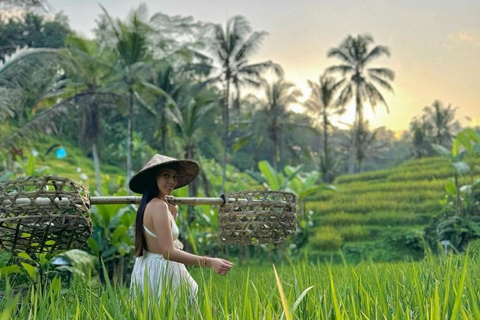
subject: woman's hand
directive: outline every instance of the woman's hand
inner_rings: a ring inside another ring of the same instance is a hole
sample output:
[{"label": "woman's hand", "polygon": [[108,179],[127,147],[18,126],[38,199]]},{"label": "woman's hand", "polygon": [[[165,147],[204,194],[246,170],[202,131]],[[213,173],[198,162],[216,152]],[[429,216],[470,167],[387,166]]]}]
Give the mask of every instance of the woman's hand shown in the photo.
[{"label": "woman's hand", "polygon": [[166,195],[165,197],[165,201],[167,204],[170,211],[174,217],[175,219],[178,211],[178,206],[173,204],[168,201],[175,199],[174,197],[170,195]]},{"label": "woman's hand", "polygon": [[220,275],[226,275],[231,268],[232,267],[232,263],[230,261],[218,258],[208,258],[207,261],[207,266],[213,268],[216,273]]}]

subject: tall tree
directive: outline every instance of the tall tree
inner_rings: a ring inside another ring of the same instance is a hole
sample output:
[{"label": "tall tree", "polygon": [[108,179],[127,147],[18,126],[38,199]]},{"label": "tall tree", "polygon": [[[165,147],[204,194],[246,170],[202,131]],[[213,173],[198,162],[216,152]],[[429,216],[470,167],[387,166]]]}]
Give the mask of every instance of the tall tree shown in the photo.
[{"label": "tall tree", "polygon": [[385,128],[383,127],[370,131],[368,121],[364,121],[363,125],[352,125],[349,131],[344,131],[341,140],[341,144],[340,144],[344,154],[348,155],[354,152],[357,160],[355,163],[355,172],[361,172],[363,168],[363,165],[368,156],[375,159],[382,156],[382,150],[385,144],[384,141],[378,141],[377,135],[385,133]]},{"label": "tall tree", "polygon": [[413,118],[410,123],[411,138],[412,146],[412,151],[413,157],[418,158],[422,158],[433,154],[433,148],[431,147],[430,134],[432,129],[430,124],[425,120],[425,115],[420,118],[422,119]]},{"label": "tall tree", "polygon": [[0,0],[0,7],[13,7],[34,8],[39,8],[41,9],[46,10],[47,6],[47,1],[43,0]]},{"label": "tall tree", "polygon": [[339,88],[343,83],[342,81],[338,82],[333,78],[325,74],[320,77],[318,84],[309,80],[308,83],[311,89],[309,100],[306,101],[305,106],[318,117],[323,129],[323,155],[321,155],[320,164],[323,179],[327,182],[332,182],[334,178],[334,174],[332,166],[334,160],[331,154],[328,139],[329,134],[328,132],[330,127],[332,127],[331,121],[331,117],[335,115],[340,115],[344,113],[345,109],[343,105],[336,103],[336,94]]},{"label": "tall tree", "polygon": [[[101,137],[101,128],[100,124],[102,116],[102,108],[110,108],[115,107],[115,103],[121,98],[108,91],[108,85],[111,78],[112,63],[111,62],[112,54],[103,48],[100,48],[96,42],[77,37],[68,37],[67,44],[71,57],[78,61],[76,70],[68,76],[69,80],[68,90],[73,94],[80,92],[86,92],[94,94],[92,99],[81,108],[82,115],[80,143],[83,148],[91,150],[94,163],[96,181],[98,194],[102,194],[100,175],[100,157],[98,145]],[[115,100],[111,99],[108,104],[97,97],[104,96],[115,97]]]},{"label": "tall tree", "polygon": [[[195,158],[198,148],[198,143],[202,137],[201,133],[210,129],[204,126],[217,104],[216,96],[207,90],[200,86],[191,84],[184,80],[180,88],[172,98],[177,103],[173,104],[169,104],[166,114],[175,124],[180,134],[181,142],[184,152],[184,158],[189,159]],[[189,196],[193,197],[197,196],[197,190],[198,188],[197,181],[193,181],[189,186]],[[193,221],[193,211],[189,210],[189,223]]]},{"label": "tall tree", "polygon": [[[338,102],[342,105],[347,105],[354,97],[355,101],[355,122],[354,126],[358,131],[357,137],[354,146],[356,150],[356,154],[359,154],[360,134],[364,123],[364,115],[363,110],[364,104],[368,102],[373,109],[379,103],[384,105],[389,112],[388,106],[383,96],[376,86],[379,86],[389,91],[394,92],[390,82],[394,80],[394,72],[387,68],[368,67],[375,59],[384,56],[389,56],[390,52],[387,47],[378,45],[370,48],[374,41],[370,35],[359,35],[356,37],[348,36],[341,44],[338,48],[333,48],[329,50],[328,57],[334,57],[341,60],[342,64],[333,66],[328,68],[326,72],[333,73],[340,73],[345,81],[343,88],[341,90]],[[357,162],[360,159],[356,158]]]},{"label": "tall tree", "polygon": [[212,58],[203,56],[213,63],[208,64],[204,63],[200,66],[210,70],[213,74],[211,81],[220,81],[223,87],[222,108],[222,116],[224,127],[224,151],[222,165],[222,189],[224,189],[226,177],[226,171],[227,155],[229,148],[229,133],[230,117],[229,113],[230,101],[233,93],[233,108],[238,112],[240,105],[240,90],[243,85],[251,85],[255,87],[260,87],[261,73],[266,70],[272,68],[278,73],[282,73],[280,67],[269,61],[252,64],[248,64],[252,54],[257,50],[267,34],[266,32],[253,32],[249,22],[243,16],[235,16],[228,20],[225,27],[219,24],[212,26],[213,37],[209,49]]},{"label": "tall tree", "polygon": [[287,158],[284,153],[295,154],[298,147],[291,139],[293,135],[299,135],[301,130],[304,135],[306,130],[311,130],[310,124],[300,122],[295,120],[292,113],[288,108],[293,104],[297,103],[301,93],[292,83],[281,78],[271,83],[264,81],[262,83],[264,97],[262,98],[255,95],[249,95],[250,99],[254,100],[258,108],[248,125],[247,134],[237,141],[236,148],[238,149],[252,143],[256,144],[257,148],[261,148],[270,150],[271,159],[276,169],[281,167],[283,159]]},{"label": "tall tree", "polygon": [[[149,44],[149,39],[153,31],[146,20],[146,6],[141,6],[132,12],[126,22],[118,20],[114,21],[103,7],[104,14],[109,24],[110,30],[113,34],[114,50],[117,60],[118,89],[126,91],[128,96],[127,127],[127,143],[126,182],[128,183],[132,174],[132,162],[133,118],[136,107],[140,106],[148,110],[155,116],[156,112],[152,107],[142,99],[141,91],[150,91],[165,97],[174,103],[166,92],[152,83],[154,75],[154,70],[151,64],[152,54],[152,50]],[[126,191],[130,194],[128,187]]]},{"label": "tall tree", "polygon": [[49,21],[45,19],[43,15],[31,12],[25,12],[22,18],[18,19],[3,19],[0,13],[0,43],[0,61],[13,54],[18,50],[24,48],[61,48],[65,46],[64,41],[71,32],[66,16],[62,14],[57,14],[53,20]]},{"label": "tall tree", "polygon": [[432,129],[432,142],[436,144],[445,146],[449,147],[452,140],[455,134],[460,130],[460,126],[459,121],[455,120],[455,116],[456,108],[452,108],[451,104],[446,107],[439,101],[435,99],[431,106],[427,106],[423,109],[425,116],[426,121],[429,123]]},{"label": "tall tree", "polygon": [[455,118],[456,109],[449,105],[446,108],[441,101],[435,100],[431,106],[424,107],[423,114],[420,119],[414,117],[410,123],[410,130],[412,134],[412,141],[413,153],[415,157],[420,158],[426,156],[432,156],[436,154],[431,145],[432,143],[449,148],[451,147],[451,142],[456,134],[461,128],[460,124]]},{"label": "tall tree", "polygon": [[[107,107],[111,108],[119,103],[120,96],[104,90],[105,80],[109,73],[110,67],[108,60],[103,58],[97,46],[93,41],[73,37],[68,40],[69,49],[29,49],[17,55],[0,69],[0,84],[6,92],[15,92],[17,97],[25,97],[20,104],[8,95],[4,95],[0,99],[2,105],[11,107],[19,115],[24,114],[25,103],[31,100],[35,105],[42,106],[36,116],[27,115],[28,119],[27,123],[19,122],[20,128],[12,134],[1,141],[5,146],[16,142],[15,141],[33,133],[35,129],[43,128],[62,115],[79,109],[82,115],[80,141],[84,148],[91,149],[94,161],[97,187],[97,191],[101,194],[100,165],[97,143],[100,135],[100,125],[101,109]],[[40,93],[32,98],[29,94],[36,90]],[[58,74],[63,75],[60,77],[54,76]]]}]

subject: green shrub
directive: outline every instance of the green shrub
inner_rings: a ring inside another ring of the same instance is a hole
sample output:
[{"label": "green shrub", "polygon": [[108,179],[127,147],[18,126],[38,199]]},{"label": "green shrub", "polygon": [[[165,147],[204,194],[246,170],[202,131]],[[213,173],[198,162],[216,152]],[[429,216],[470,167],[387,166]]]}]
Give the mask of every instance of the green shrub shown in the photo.
[{"label": "green shrub", "polygon": [[317,225],[322,226],[328,225],[335,226],[345,226],[357,224],[366,225],[394,226],[397,225],[421,225],[428,224],[431,219],[431,215],[422,213],[418,214],[390,212],[383,212],[363,214],[359,214],[340,212],[336,212],[331,214],[316,217],[315,221]]},{"label": "green shrub", "polygon": [[351,226],[346,226],[339,228],[338,229],[341,235],[342,240],[345,241],[355,241],[366,240],[370,238],[370,232],[368,229],[361,225],[349,225]]},{"label": "green shrub", "polygon": [[468,243],[468,249],[469,255],[475,258],[478,258],[480,255],[480,239],[476,239],[471,241]]},{"label": "green shrub", "polygon": [[317,229],[313,238],[311,242],[314,249],[326,251],[331,251],[340,250],[342,243],[342,239],[341,235],[335,228],[331,227],[322,227]]}]

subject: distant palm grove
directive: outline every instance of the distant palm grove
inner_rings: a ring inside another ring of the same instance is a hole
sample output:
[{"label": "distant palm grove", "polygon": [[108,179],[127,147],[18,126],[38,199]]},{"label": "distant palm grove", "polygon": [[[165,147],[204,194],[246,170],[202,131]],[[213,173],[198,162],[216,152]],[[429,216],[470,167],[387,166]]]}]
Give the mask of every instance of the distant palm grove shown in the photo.
[{"label": "distant palm grove", "polygon": [[[305,113],[293,113],[290,107],[300,102],[301,93],[283,72],[282,67],[273,61],[252,62],[267,34],[261,31],[254,31],[245,17],[234,16],[224,26],[200,22],[188,17],[173,17],[160,13],[150,15],[142,5],[124,21],[116,20],[106,12],[98,19],[94,39],[82,38],[69,28],[66,17],[59,15],[52,21],[45,20],[41,15],[29,13],[21,20],[1,21],[0,58],[3,62],[0,78],[3,93],[0,120],[10,128],[2,130],[0,137],[3,146],[14,146],[26,136],[33,136],[48,129],[76,141],[96,162],[97,169],[101,162],[124,167],[127,179],[154,151],[179,157],[214,159],[222,165],[222,177],[225,182],[227,165],[232,165],[242,171],[255,168],[259,160],[267,160],[277,169],[290,165],[301,165],[308,170],[320,170],[324,181],[331,182],[340,174],[392,167],[409,158],[435,155],[428,145],[433,142],[447,146],[459,128],[454,118],[456,109],[444,106],[440,101],[425,101],[426,108],[411,123],[411,130],[398,137],[387,128],[371,129],[363,115],[365,107],[388,107],[386,95],[394,91],[394,71],[375,64],[377,57],[390,56],[390,48],[375,44],[371,35],[348,36],[334,48],[325,48],[326,54],[332,58],[332,66],[318,66],[319,79],[308,81],[311,91],[310,96],[304,103]],[[339,129],[338,117],[350,106],[354,108],[355,120],[347,129]],[[139,146],[147,146],[152,149],[139,150]]]}]

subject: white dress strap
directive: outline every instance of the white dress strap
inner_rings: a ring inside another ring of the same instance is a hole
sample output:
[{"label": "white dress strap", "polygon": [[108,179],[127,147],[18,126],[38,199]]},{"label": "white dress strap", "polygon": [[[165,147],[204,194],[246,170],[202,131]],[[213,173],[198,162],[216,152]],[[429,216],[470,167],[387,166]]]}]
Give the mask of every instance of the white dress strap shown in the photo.
[{"label": "white dress strap", "polygon": [[151,236],[155,238],[157,238],[157,235],[151,231],[144,225],[143,226],[145,231]]},{"label": "white dress strap", "polygon": [[[173,242],[175,248],[179,249],[183,249],[183,244],[178,240],[179,232],[178,227],[176,224],[175,219],[173,215],[169,209],[168,208],[168,212],[170,216],[171,225]],[[158,238],[156,234],[150,230],[143,224],[143,227],[145,231],[146,232],[151,236],[157,239]]]}]

